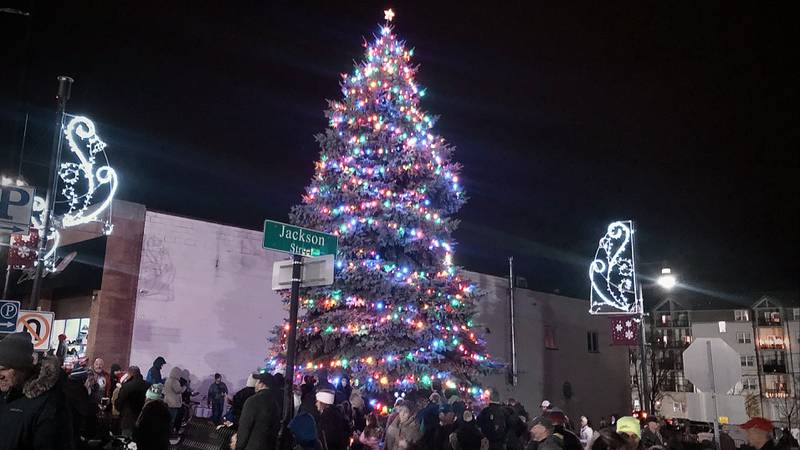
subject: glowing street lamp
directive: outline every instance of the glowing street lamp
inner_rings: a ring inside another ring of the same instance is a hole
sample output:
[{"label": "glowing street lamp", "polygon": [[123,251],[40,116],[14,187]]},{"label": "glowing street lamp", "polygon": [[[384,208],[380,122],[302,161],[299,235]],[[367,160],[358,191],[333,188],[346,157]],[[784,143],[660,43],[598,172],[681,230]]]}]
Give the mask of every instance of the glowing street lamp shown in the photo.
[{"label": "glowing street lamp", "polygon": [[677,277],[672,273],[670,268],[662,268],[661,274],[657,279],[657,284],[664,289],[668,291],[674,288],[677,284]]}]

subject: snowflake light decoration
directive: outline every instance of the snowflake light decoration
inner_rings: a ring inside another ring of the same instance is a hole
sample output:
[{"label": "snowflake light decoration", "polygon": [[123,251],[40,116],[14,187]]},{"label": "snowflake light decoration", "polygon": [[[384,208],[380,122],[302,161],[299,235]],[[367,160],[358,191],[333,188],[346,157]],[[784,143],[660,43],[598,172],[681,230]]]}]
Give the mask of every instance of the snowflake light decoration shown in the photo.
[{"label": "snowflake light decoration", "polygon": [[589,277],[591,284],[590,306],[589,313],[594,314],[616,314],[623,313],[633,314],[641,312],[641,299],[637,297],[637,282],[635,273],[634,250],[634,231],[632,221],[617,221],[610,224],[604,237],[600,239],[598,249],[589,269]]}]

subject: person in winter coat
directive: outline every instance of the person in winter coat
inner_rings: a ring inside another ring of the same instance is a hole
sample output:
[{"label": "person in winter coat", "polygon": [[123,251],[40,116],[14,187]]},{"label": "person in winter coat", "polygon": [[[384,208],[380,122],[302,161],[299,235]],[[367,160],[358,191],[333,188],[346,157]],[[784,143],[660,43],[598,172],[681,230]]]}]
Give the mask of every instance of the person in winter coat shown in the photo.
[{"label": "person in winter coat", "polygon": [[569,420],[565,413],[561,409],[555,408],[550,408],[542,415],[549,419],[554,424],[554,429],[553,434],[561,441],[562,445],[565,450],[583,450],[583,447],[578,436],[569,429],[567,428],[569,424]]},{"label": "person in winter coat", "polygon": [[349,377],[344,375],[340,378],[336,387],[335,398],[335,404],[338,405],[348,400],[349,402],[352,391],[352,387],[350,383]]},{"label": "person in winter coat", "polygon": [[660,446],[666,448],[666,443],[660,432],[660,422],[656,416],[649,416],[646,421],[646,426],[642,429],[641,444],[644,449],[647,449],[653,446]]},{"label": "person in winter coat", "polygon": [[272,382],[272,376],[267,373],[256,373],[252,375],[256,381],[255,394],[248,398],[244,403],[236,440],[236,450],[274,450],[277,445],[277,435],[280,427],[281,413],[274,395],[269,392],[269,387]]},{"label": "person in winter coat", "polygon": [[455,419],[455,415],[453,411],[452,407],[449,403],[440,406],[439,419],[439,424],[435,431],[433,438],[433,444],[427,445],[434,450],[450,450],[450,435],[457,431],[458,425]]},{"label": "person in winter coat", "polygon": [[401,450],[414,449],[418,448],[422,435],[419,422],[416,419],[415,415],[411,410],[406,401],[402,405],[397,408],[398,415],[387,428],[386,432],[385,445],[385,450]]},{"label": "person in winter coat", "polygon": [[166,364],[164,357],[160,356],[154,360],[152,367],[148,371],[146,378],[146,382],[150,385],[157,384],[164,384],[165,380],[162,376],[161,371],[162,367]]},{"label": "person in winter coat", "polygon": [[581,426],[579,438],[584,450],[588,450],[593,438],[594,431],[590,425],[588,418],[585,416],[581,416],[580,420],[581,422]]},{"label": "person in winter coat", "polygon": [[499,402],[499,391],[492,390],[490,396],[490,404],[483,409],[478,416],[477,422],[483,434],[489,441],[489,450],[500,450],[504,448],[508,427],[508,414],[505,408]]},{"label": "person in winter coat", "polygon": [[89,370],[85,384],[93,403],[99,407],[103,398],[109,398],[113,384],[110,374],[105,370],[104,361],[102,358],[96,358],[92,366],[91,370]]},{"label": "person in winter coat", "polygon": [[531,437],[531,441],[526,448],[540,450],[563,450],[564,448],[561,441],[554,434],[554,424],[546,415],[542,415],[533,419],[529,426]]},{"label": "person in winter coat", "polygon": [[455,433],[450,435],[450,445],[453,450],[480,450],[482,442],[485,438],[478,427],[473,412],[466,409],[462,414],[462,418]]},{"label": "person in winter coat", "polygon": [[37,449],[73,449],[73,442],[71,416],[60,382],[62,374],[57,357],[46,357],[34,364],[33,357],[33,347],[30,335],[25,332],[8,334],[0,343],[0,450]]},{"label": "person in winter coat", "polygon": [[142,376],[140,369],[136,366],[129,366],[127,373],[127,377],[120,388],[115,403],[115,407],[120,413],[120,423],[121,431],[124,436],[131,436],[137,420],[145,403],[148,387]]},{"label": "person in winter coat", "polygon": [[335,394],[333,390],[321,390],[316,393],[316,404],[319,414],[318,424],[320,439],[324,447],[328,450],[347,450],[349,447],[349,440],[352,434],[352,430],[349,421],[338,407],[334,406]]},{"label": "person in winter coat", "polygon": [[246,382],[246,386],[234,394],[231,409],[234,429],[238,429],[238,427],[245,401],[257,392],[255,390],[256,380],[251,373]]},{"label": "person in winter coat", "polygon": [[359,436],[359,442],[371,450],[380,450],[380,445],[383,435],[383,431],[379,424],[377,415],[373,412],[366,417],[366,426]]},{"label": "person in winter coat", "polygon": [[146,401],[137,420],[135,427],[132,434],[132,439],[136,443],[138,448],[150,450],[168,450],[170,446],[171,420],[169,408],[163,400],[163,385],[159,384],[153,384],[148,390],[146,394]]},{"label": "person in winter coat", "polygon": [[294,436],[295,450],[323,450],[322,444],[317,437],[318,433],[314,417],[308,413],[302,412],[293,418],[288,427]]},{"label": "person in winter coat", "polygon": [[222,418],[225,399],[228,393],[228,389],[226,385],[222,380],[222,375],[217,372],[214,376],[214,381],[209,387],[207,395],[207,399],[209,404],[212,409],[212,420],[215,425],[220,425],[222,422]]},{"label": "person in winter coat", "polygon": [[182,405],[182,394],[186,388],[180,384],[181,369],[178,367],[173,367],[170,371],[169,375],[164,385],[163,389],[164,401],[169,409],[173,431],[177,432],[179,425],[177,422],[177,417]]},{"label": "person in winter coat", "polygon": [[441,402],[440,394],[434,392],[429,396],[428,403],[417,415],[417,419],[420,423],[420,428],[423,434],[422,441],[427,443],[432,441],[439,425],[439,418]]}]

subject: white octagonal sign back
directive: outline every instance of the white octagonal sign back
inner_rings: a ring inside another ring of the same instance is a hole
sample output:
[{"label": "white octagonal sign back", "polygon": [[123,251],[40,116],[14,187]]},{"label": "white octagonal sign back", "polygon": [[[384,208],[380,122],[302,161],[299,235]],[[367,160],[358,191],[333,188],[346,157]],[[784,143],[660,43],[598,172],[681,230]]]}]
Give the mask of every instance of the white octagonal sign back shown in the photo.
[{"label": "white octagonal sign back", "polygon": [[683,353],[684,373],[687,379],[692,382],[697,389],[702,392],[714,392],[724,394],[731,390],[741,378],[741,367],[740,356],[736,351],[720,338],[697,338]]}]

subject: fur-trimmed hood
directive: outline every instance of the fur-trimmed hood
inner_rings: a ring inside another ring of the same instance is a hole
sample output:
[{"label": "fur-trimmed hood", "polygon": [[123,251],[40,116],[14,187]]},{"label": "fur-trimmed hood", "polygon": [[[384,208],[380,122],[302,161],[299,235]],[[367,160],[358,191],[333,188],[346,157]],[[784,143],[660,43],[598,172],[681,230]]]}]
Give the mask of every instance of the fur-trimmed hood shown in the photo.
[{"label": "fur-trimmed hood", "polygon": [[31,379],[24,383],[22,391],[25,397],[32,399],[39,397],[54,387],[59,379],[61,369],[58,358],[54,357],[45,357],[40,359],[39,363],[34,369],[34,374]]}]

